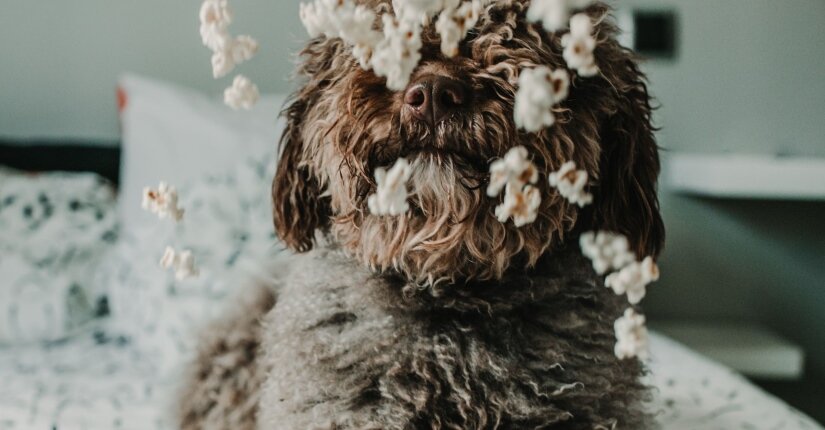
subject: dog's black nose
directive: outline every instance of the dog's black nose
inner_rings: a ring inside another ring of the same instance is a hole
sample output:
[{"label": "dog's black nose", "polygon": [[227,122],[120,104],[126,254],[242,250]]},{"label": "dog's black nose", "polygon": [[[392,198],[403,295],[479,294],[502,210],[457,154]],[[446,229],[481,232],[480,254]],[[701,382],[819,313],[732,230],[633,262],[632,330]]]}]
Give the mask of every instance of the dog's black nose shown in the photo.
[{"label": "dog's black nose", "polygon": [[428,76],[413,83],[405,93],[405,103],[412,111],[414,115],[420,119],[428,122],[432,125],[436,125],[454,112],[467,104],[470,93],[469,88],[462,81],[446,76]]}]

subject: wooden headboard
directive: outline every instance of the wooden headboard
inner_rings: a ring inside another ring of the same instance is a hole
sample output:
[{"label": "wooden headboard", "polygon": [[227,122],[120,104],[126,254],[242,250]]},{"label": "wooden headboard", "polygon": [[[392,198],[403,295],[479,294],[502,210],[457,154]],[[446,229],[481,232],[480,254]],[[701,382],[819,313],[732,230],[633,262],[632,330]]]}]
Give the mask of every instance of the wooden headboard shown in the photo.
[{"label": "wooden headboard", "polygon": [[49,171],[94,172],[117,184],[119,178],[120,160],[120,148],[117,143],[109,142],[91,143],[87,142],[57,141],[12,141],[8,139],[0,139],[0,165],[26,171],[38,172]]}]

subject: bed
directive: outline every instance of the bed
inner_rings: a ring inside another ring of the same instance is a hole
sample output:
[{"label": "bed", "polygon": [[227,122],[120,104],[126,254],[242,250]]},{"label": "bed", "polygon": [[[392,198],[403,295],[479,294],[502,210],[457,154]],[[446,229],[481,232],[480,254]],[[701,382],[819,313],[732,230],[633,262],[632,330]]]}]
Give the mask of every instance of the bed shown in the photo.
[{"label": "bed", "polygon": [[[0,377],[5,382],[0,398],[0,429],[173,429],[169,412],[170,396],[175,390],[175,378],[158,379],[151,359],[134,346],[120,340],[98,335],[83,336],[70,342],[42,347],[31,347],[0,351]],[[656,414],[659,428],[677,430],[786,429],[822,429],[819,425],[783,403],[759,390],[736,373],[705,359],[664,337],[654,334],[652,338],[652,358],[649,381],[654,387],[654,399],[648,406]]]},{"label": "bed", "polygon": [[[35,176],[11,170],[0,171],[0,315],[0,429],[173,429],[170,411],[183,365],[191,354],[198,329],[218,313],[240,277],[253,278],[267,275],[261,262],[280,258],[283,252],[272,235],[268,189],[274,169],[274,138],[280,130],[274,116],[283,97],[265,98],[260,108],[245,116],[230,114],[214,100],[171,85],[131,76],[123,79],[120,86],[126,101],[121,117],[124,129],[119,198],[115,196],[113,184],[91,173],[48,173]],[[661,429],[823,429],[815,422],[758,388],[733,371],[708,360],[668,338],[654,333],[647,381],[653,388],[649,407]],[[140,189],[163,179],[179,185],[183,205],[189,211],[182,225],[155,221],[138,209]],[[198,279],[180,283],[156,265],[167,244],[192,248],[203,271]]]}]

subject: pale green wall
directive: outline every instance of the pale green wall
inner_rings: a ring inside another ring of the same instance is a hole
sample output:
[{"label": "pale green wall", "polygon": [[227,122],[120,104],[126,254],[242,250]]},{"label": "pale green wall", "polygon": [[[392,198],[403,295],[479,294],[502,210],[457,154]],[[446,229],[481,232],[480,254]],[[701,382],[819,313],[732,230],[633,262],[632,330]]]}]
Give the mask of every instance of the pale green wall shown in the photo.
[{"label": "pale green wall", "polygon": [[[644,66],[652,82],[652,90],[662,106],[655,118],[663,128],[659,139],[666,152],[733,152],[825,157],[825,2],[821,0],[620,0],[622,7],[674,8],[680,15],[680,56],[673,62],[650,62]],[[666,181],[662,187],[662,204],[669,235],[666,253],[662,261],[663,277],[645,304],[653,318],[704,318],[716,320],[760,321],[801,344],[810,356],[810,366],[825,375],[825,203],[726,201],[679,196],[668,191]]]},{"label": "pale green wall", "polygon": [[[200,0],[0,0],[0,137],[68,137],[117,140],[118,134],[114,89],[119,75],[127,70],[177,82],[216,94],[231,82],[231,75],[218,82],[211,78],[210,52],[200,45],[197,16]],[[238,69],[258,83],[262,91],[287,91],[293,53],[305,34],[298,18],[298,0],[232,0],[236,17],[232,30],[249,34],[259,38],[261,48],[258,56]]]}]

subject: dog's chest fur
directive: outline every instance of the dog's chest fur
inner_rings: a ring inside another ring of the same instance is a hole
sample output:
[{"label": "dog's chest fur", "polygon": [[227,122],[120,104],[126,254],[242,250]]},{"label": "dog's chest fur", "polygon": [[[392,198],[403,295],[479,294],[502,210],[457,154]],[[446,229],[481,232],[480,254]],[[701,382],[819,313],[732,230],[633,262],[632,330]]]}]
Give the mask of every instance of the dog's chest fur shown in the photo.
[{"label": "dog's chest fur", "polygon": [[615,340],[611,324],[626,306],[606,288],[600,286],[580,258],[556,257],[539,273],[471,287],[445,287],[437,298],[429,291],[406,291],[400,281],[375,276],[336,252],[320,251],[299,257],[279,288],[277,303],[265,318],[262,343],[263,365],[267,371],[258,414],[258,428],[399,429],[479,429],[562,428],[646,428],[647,418],[639,404],[647,392],[638,381],[642,368],[637,361],[619,361],[611,353]]}]

